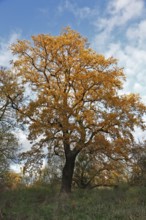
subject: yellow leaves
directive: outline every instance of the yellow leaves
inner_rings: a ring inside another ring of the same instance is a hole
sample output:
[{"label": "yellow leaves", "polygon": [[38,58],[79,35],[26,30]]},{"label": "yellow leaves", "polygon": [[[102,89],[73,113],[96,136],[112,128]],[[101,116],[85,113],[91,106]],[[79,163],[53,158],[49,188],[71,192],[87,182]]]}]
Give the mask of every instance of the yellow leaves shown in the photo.
[{"label": "yellow leaves", "polygon": [[22,177],[20,173],[16,173],[12,171],[10,171],[6,173],[5,176],[6,182],[6,186],[11,189],[16,189],[22,185]]},{"label": "yellow leaves", "polygon": [[84,118],[87,124],[92,124],[94,121],[95,116],[93,115],[95,114],[94,111],[90,110],[85,110],[83,114],[83,118]]},{"label": "yellow leaves", "polygon": [[131,94],[133,93],[126,95],[127,101],[131,103],[132,104],[138,102],[140,98],[139,94]]},{"label": "yellow leaves", "polygon": [[135,126],[144,127],[142,117],[146,111],[146,107],[141,102],[139,96],[133,94],[121,96],[118,93],[122,88],[125,77],[122,69],[117,67],[117,60],[112,57],[106,58],[102,55],[97,53],[87,46],[87,40],[78,33],[67,27],[59,36],[54,36],[42,34],[32,37],[32,42],[24,41],[19,41],[11,46],[14,54],[19,55],[13,65],[15,70],[17,81],[22,82],[24,90],[29,83],[30,92],[34,92],[35,96],[32,101],[30,97],[28,104],[25,103],[22,109],[25,113],[21,118],[31,117],[32,120],[30,129],[33,134],[49,134],[52,138],[52,133],[68,131],[68,134],[72,135],[72,140],[76,140],[76,147],[83,138],[82,148],[86,139],[90,139],[89,143],[95,144],[95,140],[103,145],[107,145],[110,151],[110,145],[107,140],[117,140],[117,146],[116,150],[120,153],[119,147],[121,143],[119,139],[132,140],[132,132]]},{"label": "yellow leaves", "polygon": [[[19,41],[11,46],[13,53],[17,55],[16,59],[12,64],[13,72],[12,77],[6,76],[3,87],[5,94],[10,95],[19,114],[19,120],[28,124],[29,134],[30,141],[38,139],[38,145],[35,145],[31,152],[35,159],[35,150],[39,150],[37,157],[44,146],[47,146],[52,151],[66,155],[67,151],[74,156],[82,150],[88,149],[88,154],[93,153],[96,160],[101,162],[96,164],[96,168],[100,165],[101,169],[107,169],[103,173],[103,182],[108,178],[108,170],[114,167],[113,161],[123,160],[127,161],[129,158],[131,147],[134,140],[133,133],[135,126],[145,128],[144,124],[143,117],[146,112],[146,107],[141,101],[138,95],[132,94],[120,96],[118,91],[122,88],[125,77],[123,70],[117,67],[117,60],[111,57],[107,59],[102,55],[97,53],[87,46],[87,40],[78,33],[68,28],[58,36],[54,36],[42,34],[32,37],[32,42],[26,41]],[[112,175],[116,178],[119,174],[113,171]]]},{"label": "yellow leaves", "polygon": [[11,49],[14,55],[15,54],[20,54],[18,55],[22,54],[21,55],[28,50],[30,45],[29,41],[25,40],[22,41],[18,40],[16,44],[12,44]]}]

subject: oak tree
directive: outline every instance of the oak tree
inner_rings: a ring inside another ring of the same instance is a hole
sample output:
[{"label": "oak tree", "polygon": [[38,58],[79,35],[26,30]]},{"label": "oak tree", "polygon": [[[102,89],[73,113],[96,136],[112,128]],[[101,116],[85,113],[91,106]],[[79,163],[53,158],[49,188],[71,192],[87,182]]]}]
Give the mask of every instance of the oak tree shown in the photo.
[{"label": "oak tree", "polygon": [[[121,95],[119,92],[122,88],[125,77],[123,69],[118,68],[116,59],[112,58],[106,58],[89,47],[87,40],[78,33],[67,27],[59,36],[54,36],[42,34],[36,36],[32,36],[32,41],[20,40],[12,46],[13,54],[17,56],[12,63],[12,67],[17,83],[17,91],[21,91],[21,95],[26,98],[24,102],[15,102],[15,97],[13,93],[8,94],[13,106],[18,112],[18,118],[28,125],[29,133],[29,139],[35,142],[31,150],[27,154],[29,155],[27,164],[34,162],[39,166],[45,155],[52,153],[64,157],[65,161],[64,167],[62,171],[62,179],[61,192],[70,193],[76,157],[85,148],[91,149],[96,148],[96,152],[112,160],[128,160],[129,154],[134,140],[133,133],[135,127],[145,128],[143,119],[146,109],[145,105],[142,103],[139,96],[135,94]],[[45,146],[48,151],[44,150]]]}]

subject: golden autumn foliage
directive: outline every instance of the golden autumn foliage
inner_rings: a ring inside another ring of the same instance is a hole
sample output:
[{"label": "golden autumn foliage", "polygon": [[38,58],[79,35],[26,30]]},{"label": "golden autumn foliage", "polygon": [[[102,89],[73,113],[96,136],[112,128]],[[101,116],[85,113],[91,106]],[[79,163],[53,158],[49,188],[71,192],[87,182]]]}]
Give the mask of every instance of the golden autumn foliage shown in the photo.
[{"label": "golden autumn foliage", "polygon": [[134,141],[133,132],[136,126],[145,129],[143,118],[146,110],[146,106],[141,101],[139,96],[135,94],[123,95],[119,95],[119,92],[122,88],[125,77],[122,69],[117,67],[117,61],[113,57],[107,58],[88,47],[87,40],[78,33],[67,27],[59,36],[54,36],[42,34],[32,37],[32,41],[20,40],[16,43],[12,45],[12,51],[16,58],[12,63],[12,67],[17,83],[17,91],[22,91],[20,96],[24,98],[24,102],[16,103],[13,99],[13,95],[9,94],[14,107],[18,112],[18,116],[21,121],[29,125],[29,140],[38,140],[33,147],[30,153],[29,162],[33,161],[40,163],[44,155],[43,147],[47,148],[49,154],[54,153],[65,157],[66,161],[63,171],[62,184],[62,191],[70,191],[75,159],[79,152],[86,148],[91,149],[96,149],[97,154],[102,154],[103,157],[111,158],[111,160],[128,160],[133,141]]},{"label": "golden autumn foliage", "polygon": [[5,176],[5,187],[8,189],[16,189],[23,186],[22,182],[22,178],[20,174],[18,173],[12,172],[14,171],[10,171],[6,173]]}]

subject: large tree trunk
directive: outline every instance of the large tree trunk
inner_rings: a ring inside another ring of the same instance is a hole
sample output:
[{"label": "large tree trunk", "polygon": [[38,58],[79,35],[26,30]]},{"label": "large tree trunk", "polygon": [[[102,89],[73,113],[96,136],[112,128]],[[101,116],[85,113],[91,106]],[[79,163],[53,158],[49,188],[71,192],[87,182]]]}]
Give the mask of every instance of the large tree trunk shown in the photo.
[{"label": "large tree trunk", "polygon": [[62,178],[61,193],[69,193],[71,192],[72,182],[73,175],[75,163],[76,155],[74,154],[69,153],[71,154],[67,155],[66,156],[66,160],[63,170],[62,174]]}]

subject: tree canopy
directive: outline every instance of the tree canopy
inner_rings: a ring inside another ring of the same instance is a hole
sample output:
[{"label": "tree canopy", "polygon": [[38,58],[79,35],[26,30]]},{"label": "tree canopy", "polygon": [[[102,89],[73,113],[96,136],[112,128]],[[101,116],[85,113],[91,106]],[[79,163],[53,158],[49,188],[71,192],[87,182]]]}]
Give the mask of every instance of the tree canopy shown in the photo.
[{"label": "tree canopy", "polygon": [[[11,102],[13,107],[17,110],[19,120],[27,124],[29,131],[29,139],[35,142],[30,152],[26,152],[29,156],[28,161],[40,164],[45,155],[52,154],[63,156],[65,159],[65,164],[63,169],[61,190],[65,192],[71,192],[72,179],[76,157],[83,149],[88,148],[91,154],[94,148],[99,158],[104,158],[105,162],[109,158],[114,161],[123,160],[128,161],[134,139],[133,132],[136,126],[145,129],[143,118],[146,110],[146,106],[141,101],[139,95],[135,94],[120,95],[119,91],[122,89],[125,76],[122,69],[117,66],[117,60],[112,57],[106,58],[102,55],[97,53],[88,46],[88,41],[78,33],[67,27],[59,36],[54,36],[42,34],[32,37],[32,41],[20,40],[11,47],[13,54],[17,56],[12,63],[12,68],[11,70],[14,74],[15,82],[10,83],[9,88],[14,88],[14,84],[16,91],[6,89],[5,93]],[[43,151],[45,146],[48,151]]]}]

